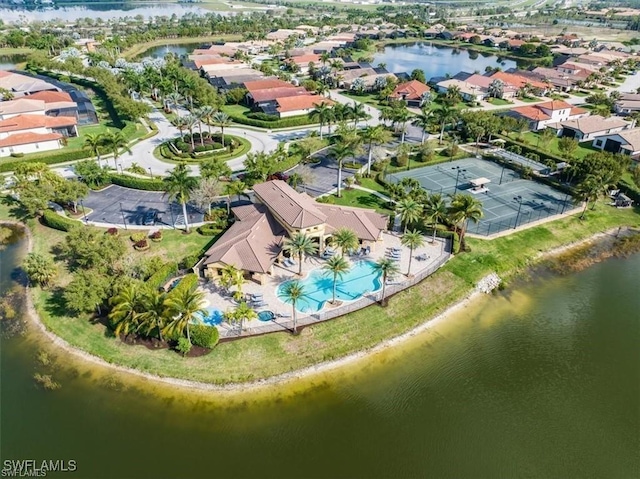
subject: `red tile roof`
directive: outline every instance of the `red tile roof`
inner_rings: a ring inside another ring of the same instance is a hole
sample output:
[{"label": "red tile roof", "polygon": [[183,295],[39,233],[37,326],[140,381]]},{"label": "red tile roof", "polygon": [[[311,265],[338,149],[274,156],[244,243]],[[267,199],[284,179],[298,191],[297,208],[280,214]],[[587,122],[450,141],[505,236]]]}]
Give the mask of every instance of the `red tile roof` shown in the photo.
[{"label": "red tile roof", "polygon": [[304,54],[306,55],[295,56],[290,58],[289,61],[299,65],[306,65],[311,62],[315,63],[319,63],[320,61],[320,55],[316,54]]},{"label": "red tile roof", "polygon": [[281,98],[277,98],[276,101],[278,105],[277,110],[279,112],[288,112],[300,110],[305,110],[313,108],[317,105],[324,103],[330,106],[336,103],[320,95],[300,95],[298,96],[287,97]]},{"label": "red tile roof", "polygon": [[14,117],[0,121],[0,132],[8,132],[26,130],[38,128],[57,128],[76,125],[77,121],[75,117],[69,117],[65,116],[53,117],[42,115],[18,115]]},{"label": "red tile roof", "polygon": [[46,103],[69,102],[73,102],[72,98],[67,92],[57,91],[41,91],[36,93],[28,95],[28,99],[41,100]]},{"label": "red tile roof", "polygon": [[548,87],[545,83],[530,79],[526,77],[519,75],[510,73],[502,72],[496,72],[490,76],[492,77],[490,78],[499,79],[506,83],[514,86],[518,88],[521,88],[528,84],[536,88],[546,89]]},{"label": "red tile roof", "polygon": [[400,84],[393,91],[390,96],[392,98],[403,98],[407,100],[417,100],[421,99],[422,94],[430,91],[430,88],[428,86],[417,80],[411,80],[411,81]]},{"label": "red tile roof", "polygon": [[549,120],[551,117],[535,106],[523,106],[521,107],[513,108],[511,111],[515,112],[522,116],[531,120],[539,121],[544,120]]},{"label": "red tile roof", "polygon": [[62,135],[55,133],[50,133],[42,134],[30,132],[25,133],[21,133],[10,135],[4,139],[0,140],[0,147],[8,147],[47,141],[62,139]]},{"label": "red tile roof", "polygon": [[572,105],[562,100],[550,100],[552,101],[541,103],[534,106],[536,107],[554,111],[559,110],[572,108]]},{"label": "red tile roof", "polygon": [[244,86],[251,94],[255,91],[266,89],[285,87],[293,88],[294,86],[289,83],[279,79],[266,79],[262,80],[257,80],[245,82]]},{"label": "red tile roof", "polygon": [[253,98],[254,102],[264,102],[276,100],[278,98],[284,98],[293,96],[304,95],[308,95],[307,90],[303,87],[281,87],[277,88],[274,88],[258,90],[251,93],[251,97]]}]

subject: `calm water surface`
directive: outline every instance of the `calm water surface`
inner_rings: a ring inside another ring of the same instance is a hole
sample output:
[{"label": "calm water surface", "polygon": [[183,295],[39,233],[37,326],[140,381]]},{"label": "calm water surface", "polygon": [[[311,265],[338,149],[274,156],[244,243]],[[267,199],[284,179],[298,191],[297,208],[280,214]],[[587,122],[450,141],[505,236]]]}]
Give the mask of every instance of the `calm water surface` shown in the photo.
[{"label": "calm water surface", "polygon": [[[42,346],[33,333],[26,337],[1,340],[1,458],[76,459],[79,469],[72,477],[94,478],[234,477],[292,478],[307,477],[416,477],[457,478],[534,477],[627,478],[639,476],[640,386],[640,298],[637,281],[640,270],[640,255],[627,260],[612,260],[570,277],[542,278],[499,297],[488,298],[409,343],[344,370],[311,379],[307,384],[236,397],[192,392],[132,380],[61,357],[54,375],[63,388],[53,393],[35,389],[31,375],[40,368],[33,357]],[[19,251],[15,245],[0,253],[2,288],[6,288]]]},{"label": "calm water surface", "polygon": [[374,58],[374,65],[381,63],[386,63],[387,69],[393,73],[406,72],[410,73],[415,68],[422,69],[425,73],[427,80],[433,77],[443,77],[449,74],[453,76],[461,71],[484,73],[486,67],[499,67],[504,70],[518,66],[515,61],[488,54],[482,54],[468,50],[432,45],[428,42],[419,42],[414,44],[404,45],[393,45],[385,47],[384,51],[376,54]]}]

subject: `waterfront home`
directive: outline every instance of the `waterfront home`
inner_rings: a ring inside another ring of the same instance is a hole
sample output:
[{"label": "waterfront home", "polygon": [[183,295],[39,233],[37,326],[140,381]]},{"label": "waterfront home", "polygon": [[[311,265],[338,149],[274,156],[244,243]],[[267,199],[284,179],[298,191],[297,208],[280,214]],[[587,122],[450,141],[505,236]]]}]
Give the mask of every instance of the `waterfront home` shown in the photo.
[{"label": "waterfront home", "polygon": [[633,128],[608,135],[604,135],[596,138],[593,140],[592,145],[595,148],[612,153],[620,153],[630,156],[636,160],[640,157],[640,128]]},{"label": "waterfront home", "polygon": [[[474,74],[465,79],[466,83],[476,86],[482,91],[486,93],[486,96],[489,96],[490,86],[495,80],[494,78],[478,74]],[[512,85],[503,82],[502,94],[501,98],[506,99],[516,98],[518,92],[518,88]]]},{"label": "waterfront home", "polygon": [[243,271],[245,277],[263,285],[268,276],[272,275],[274,265],[283,260],[283,251],[284,239],[296,233],[303,233],[317,243],[318,251],[322,252],[331,239],[332,233],[341,228],[348,228],[354,231],[361,245],[374,249],[376,244],[382,240],[382,234],[388,223],[388,217],[367,209],[317,203],[310,196],[296,191],[283,181],[276,180],[254,185],[255,200],[254,204],[232,208],[235,221],[229,229],[206,251],[203,259],[199,264],[206,277],[217,278],[226,265],[232,265]]},{"label": "waterfront home", "polygon": [[448,79],[437,83],[436,86],[438,93],[446,94],[449,89],[455,86],[459,89],[460,94],[465,101],[480,101],[488,96],[487,90],[476,85],[461,80],[453,79]]},{"label": "waterfront home", "polygon": [[589,112],[583,108],[575,107],[561,100],[554,100],[547,102],[535,105],[518,107],[509,110],[506,114],[513,117],[526,120],[529,124],[529,128],[535,131],[543,129],[550,125],[570,120],[575,120],[589,115]]},{"label": "waterfront home", "polygon": [[597,137],[615,133],[631,128],[632,122],[627,121],[620,117],[613,117],[605,118],[599,115],[591,115],[571,120],[560,122],[559,136],[573,138],[580,142],[590,141]]},{"label": "waterfront home", "polygon": [[498,71],[491,74],[489,78],[501,80],[505,85],[513,86],[519,90],[526,89],[537,94],[542,95],[546,94],[548,90],[548,85],[544,82],[538,81],[523,75],[518,72],[514,72],[510,73],[501,71]]},{"label": "waterfront home", "polygon": [[417,80],[412,80],[398,85],[389,96],[390,99],[395,100],[401,100],[406,102],[408,106],[420,107],[422,106],[425,94],[430,92],[431,89],[423,83]]}]

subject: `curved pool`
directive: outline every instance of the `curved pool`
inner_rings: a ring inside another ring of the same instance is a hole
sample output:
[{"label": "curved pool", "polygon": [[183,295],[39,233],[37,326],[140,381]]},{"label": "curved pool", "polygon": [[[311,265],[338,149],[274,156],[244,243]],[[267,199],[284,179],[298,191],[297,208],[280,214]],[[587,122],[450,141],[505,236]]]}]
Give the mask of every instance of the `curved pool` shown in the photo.
[{"label": "curved pool", "polygon": [[[337,279],[336,300],[351,301],[358,299],[367,293],[376,291],[382,287],[381,273],[374,270],[375,263],[371,261],[361,261],[353,263],[350,271]],[[323,308],[326,302],[332,300],[333,290],[333,274],[319,268],[312,271],[306,279],[300,281],[304,288],[305,294],[302,299],[298,300],[296,307],[298,311],[306,313],[319,311]],[[283,302],[289,304],[281,293],[290,280],[279,285],[277,289],[277,296]]]},{"label": "curved pool", "polygon": [[205,308],[206,314],[198,314],[198,319],[202,321],[206,325],[211,326],[215,326],[219,324],[223,321],[223,312],[217,308],[209,307]]}]

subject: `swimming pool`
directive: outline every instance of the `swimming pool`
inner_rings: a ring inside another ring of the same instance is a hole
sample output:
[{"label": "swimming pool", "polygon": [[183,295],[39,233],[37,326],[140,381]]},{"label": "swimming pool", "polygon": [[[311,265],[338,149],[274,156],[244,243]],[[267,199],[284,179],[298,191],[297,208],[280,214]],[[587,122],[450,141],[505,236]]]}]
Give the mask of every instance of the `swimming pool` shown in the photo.
[{"label": "swimming pool", "polygon": [[217,308],[210,307],[206,308],[207,315],[199,314],[197,315],[200,320],[206,325],[210,326],[214,326],[220,324],[223,320],[223,312]]},{"label": "swimming pool", "polygon": [[[356,300],[366,293],[376,291],[382,287],[380,273],[374,270],[375,263],[370,261],[360,261],[352,264],[350,271],[337,280],[336,299],[350,301]],[[332,300],[333,288],[333,275],[320,268],[312,271],[306,279],[300,281],[305,291],[304,297],[297,302],[296,309],[301,312],[316,312],[322,309],[327,301]],[[277,295],[280,300],[287,303],[282,294],[283,290],[288,282],[280,284],[277,290]]]}]

